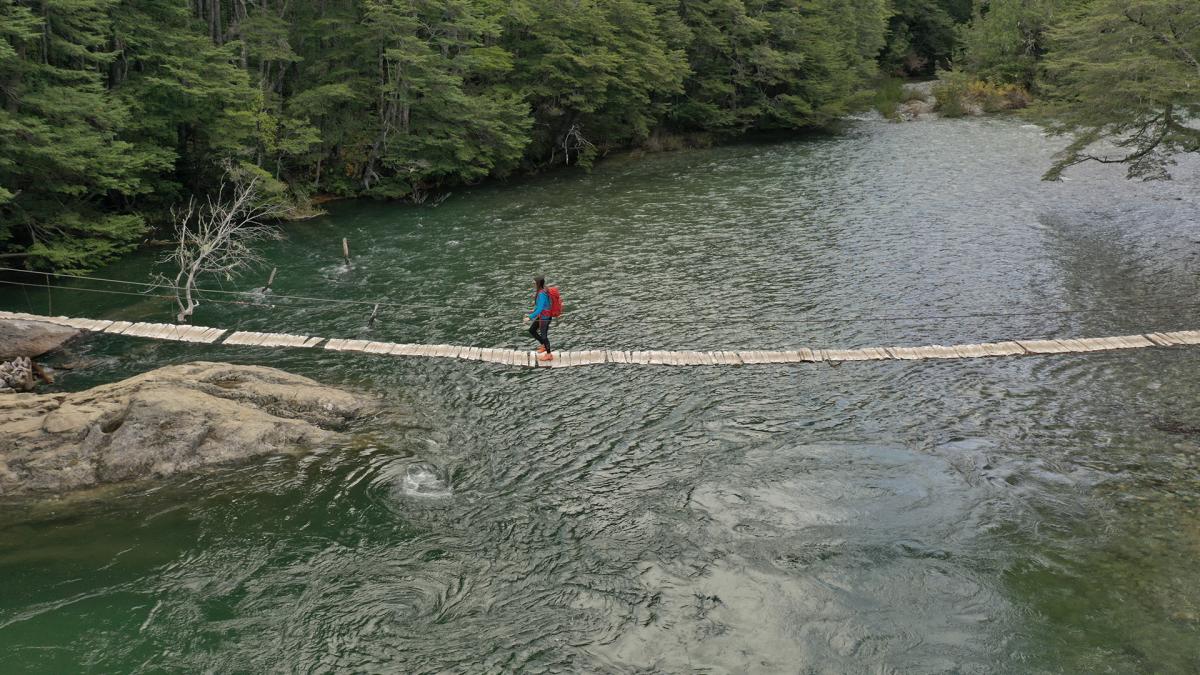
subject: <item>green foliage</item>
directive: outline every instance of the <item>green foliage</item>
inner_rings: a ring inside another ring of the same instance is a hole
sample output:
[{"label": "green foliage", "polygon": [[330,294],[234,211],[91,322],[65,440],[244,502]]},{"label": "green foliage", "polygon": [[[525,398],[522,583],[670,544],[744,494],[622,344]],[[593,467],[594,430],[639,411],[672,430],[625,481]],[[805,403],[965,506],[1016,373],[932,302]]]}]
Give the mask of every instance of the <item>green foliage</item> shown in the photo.
[{"label": "green foliage", "polygon": [[959,26],[970,18],[969,0],[893,0],[893,14],[889,20],[886,45],[879,59],[881,67],[887,72],[894,75],[932,74],[936,68],[948,68],[958,48],[958,36]]},{"label": "green foliage", "polygon": [[120,133],[133,122],[129,107],[108,95],[102,73],[114,64],[115,56],[108,44],[109,17],[115,3],[108,0],[76,0],[70,3],[35,3],[18,5],[11,0],[0,0],[0,24],[5,47],[0,53],[0,83],[5,99],[0,111],[0,182],[6,197],[0,205],[0,244],[9,252],[25,255],[32,264],[74,270],[83,269],[133,248],[145,228],[142,219],[125,206],[130,199],[147,192],[146,178],[167,168],[161,155],[122,138]]},{"label": "green foliage", "polygon": [[963,73],[951,71],[939,74],[939,83],[932,89],[937,102],[936,109],[941,116],[949,118],[964,117],[970,112],[968,98],[969,77]]},{"label": "green foliage", "polygon": [[797,128],[827,124],[843,113],[874,71],[874,56],[882,46],[886,4],[877,0],[852,3],[828,3],[805,1],[682,0],[681,15],[694,36],[687,55],[693,71],[685,82],[685,96],[674,104],[671,121],[682,128],[737,133],[751,128],[766,129]]},{"label": "green foliage", "polygon": [[898,108],[905,98],[904,83],[903,79],[892,77],[883,77],[877,84],[872,95],[871,107],[888,119],[896,119]]},{"label": "green foliage", "polygon": [[1029,102],[1028,94],[1021,86],[1012,84],[997,84],[977,79],[962,71],[939,72],[939,82],[932,88],[937,102],[937,110],[944,117],[955,118],[970,114],[989,113],[1024,108]]},{"label": "green foliage", "polygon": [[965,59],[960,65],[978,77],[992,81],[1017,84],[1031,89],[1035,86],[1040,61],[1046,50],[1047,33],[1056,20],[1066,15],[1068,9],[1079,4],[1079,0],[981,0],[970,26],[963,31],[962,37]]},{"label": "green foliage", "polygon": [[[307,195],[326,193],[421,200],[450,185],[562,164],[587,166],[612,149],[703,142],[754,130],[788,130],[828,125],[853,107],[866,103],[891,12],[889,0],[407,0],[323,0],[319,3],[238,0],[0,0],[0,256],[21,259],[26,266],[82,270],[104,263],[139,243],[152,227],[166,224],[169,206],[219,189],[226,166],[253,173],[264,190],[287,194],[294,212],[304,212]],[[937,0],[938,20],[958,15],[965,0]],[[906,38],[925,45],[925,29],[917,27]],[[918,10],[927,0],[902,0]],[[915,13],[908,26],[925,26]]]},{"label": "green foliage", "polygon": [[[1086,161],[1127,164],[1129,176],[1147,179],[1168,178],[1175,154],[1200,151],[1200,129],[1195,125],[1200,113],[1200,4],[1193,0],[1097,0],[1084,6],[1051,31],[1044,89],[1047,100],[1041,111],[1052,132],[1072,134],[1074,139],[1047,174],[1048,179],[1058,178],[1067,167]],[[1106,151],[1093,149],[1108,144]]]}]

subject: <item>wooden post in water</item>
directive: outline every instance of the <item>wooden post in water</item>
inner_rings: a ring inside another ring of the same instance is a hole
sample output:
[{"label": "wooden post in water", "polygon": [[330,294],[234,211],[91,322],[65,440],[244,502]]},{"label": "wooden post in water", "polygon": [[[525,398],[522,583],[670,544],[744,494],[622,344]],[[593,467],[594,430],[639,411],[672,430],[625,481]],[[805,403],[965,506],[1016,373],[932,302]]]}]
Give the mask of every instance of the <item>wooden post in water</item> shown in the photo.
[{"label": "wooden post in water", "polygon": [[346,265],[349,266],[350,264],[350,255],[348,242],[348,238],[343,238],[342,242],[343,254]]},{"label": "wooden post in water", "polygon": [[276,275],[277,271],[277,267],[273,267],[266,284],[262,289],[263,293],[270,290]]},{"label": "wooden post in water", "polygon": [[371,314],[368,321],[368,327],[373,327],[373,324],[376,319],[378,315],[379,305],[377,302],[374,306]]}]

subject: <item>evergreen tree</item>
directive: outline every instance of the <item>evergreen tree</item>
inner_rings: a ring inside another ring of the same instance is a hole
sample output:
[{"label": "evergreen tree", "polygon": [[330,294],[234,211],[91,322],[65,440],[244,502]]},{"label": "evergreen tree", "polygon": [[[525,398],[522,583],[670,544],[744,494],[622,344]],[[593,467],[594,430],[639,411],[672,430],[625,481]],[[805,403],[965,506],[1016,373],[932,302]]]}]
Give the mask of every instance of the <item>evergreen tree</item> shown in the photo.
[{"label": "evergreen tree", "polygon": [[948,68],[957,52],[959,27],[970,19],[970,5],[962,0],[893,0],[893,13],[889,20],[886,46],[880,57],[881,66],[886,70],[898,75],[932,74],[937,68]]},{"label": "evergreen tree", "polygon": [[1056,20],[1066,15],[1067,8],[1079,4],[1079,0],[981,0],[969,28],[963,31],[963,45],[965,58],[961,65],[974,75],[993,82],[1019,84],[1029,89],[1035,88],[1040,62],[1045,53],[1047,33]]},{"label": "evergreen tree", "polygon": [[878,0],[849,4],[792,0],[682,0],[681,15],[694,36],[688,55],[693,72],[686,82],[686,94],[673,108],[672,121],[686,129],[736,133],[751,129],[793,129],[825,125],[847,110],[847,105],[872,72],[874,56],[883,44],[884,3]]},{"label": "evergreen tree", "polygon": [[147,177],[170,168],[164,154],[144,150],[120,137],[133,124],[129,108],[107,94],[104,79],[116,56],[110,45],[111,12],[116,0],[75,0],[69,3],[35,2],[18,4],[11,0],[0,0],[0,28],[5,38],[0,49],[0,80],[3,84],[4,105],[0,109],[0,185],[3,189],[0,211],[0,243],[5,257],[22,259],[27,265],[83,270],[132,249],[144,231],[144,220],[131,207],[131,200],[148,192]]},{"label": "evergreen tree", "polygon": [[[1127,164],[1129,177],[1167,178],[1175,154],[1200,151],[1200,129],[1195,125],[1200,113],[1200,5],[1192,0],[1096,0],[1070,16],[1051,32],[1045,89],[1050,102],[1042,109],[1050,129],[1058,133],[1071,133],[1075,137],[1046,176],[1050,179],[1058,178],[1067,167],[1086,161]],[[1093,150],[1104,142],[1115,145],[1114,151]]]}]

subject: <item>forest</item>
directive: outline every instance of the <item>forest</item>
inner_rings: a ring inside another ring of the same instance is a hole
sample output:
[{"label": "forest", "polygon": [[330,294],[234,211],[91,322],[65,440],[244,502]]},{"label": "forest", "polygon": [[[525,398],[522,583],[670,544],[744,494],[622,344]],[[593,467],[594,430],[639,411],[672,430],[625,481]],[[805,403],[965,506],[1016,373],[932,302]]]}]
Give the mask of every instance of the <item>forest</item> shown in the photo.
[{"label": "forest", "polygon": [[[314,202],[332,197],[369,197],[424,202],[457,185],[569,165],[585,167],[611,151],[639,147],[662,149],[718,142],[754,133],[826,129],[866,103],[883,77],[927,77],[953,70],[987,82],[1018,84],[1036,92],[1045,125],[1074,139],[1056,169],[1083,161],[1122,161],[1140,177],[1164,177],[1173,156],[1200,147],[1194,123],[1200,104],[1200,4],[1190,0],[351,0],[0,0],[0,263],[32,269],[89,271],[145,243],[169,222],[172,205],[215,190],[230,170],[253,176],[288,205],[293,218],[316,212]],[[1096,157],[1090,148],[1108,138],[1124,152]]]}]

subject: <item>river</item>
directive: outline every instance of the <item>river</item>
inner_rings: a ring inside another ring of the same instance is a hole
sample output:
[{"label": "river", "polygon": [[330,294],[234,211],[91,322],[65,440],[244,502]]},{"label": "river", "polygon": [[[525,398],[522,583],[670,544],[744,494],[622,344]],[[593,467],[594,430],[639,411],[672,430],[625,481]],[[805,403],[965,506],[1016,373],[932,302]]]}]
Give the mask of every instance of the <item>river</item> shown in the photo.
[{"label": "river", "polygon": [[[614,365],[546,371],[461,361],[409,360],[328,351],[199,346],[98,335],[75,351],[90,367],[65,374],[58,386],[73,390],[196,358],[269,365],[384,397],[386,411],[361,425],[344,445],[61,500],[9,504],[0,515],[0,649],[8,672],[302,671],[407,672],[1193,672],[1200,668],[1200,348],[974,360],[679,368]],[[273,299],[264,305],[204,304],[195,323],[274,332],[501,347],[531,346],[519,319],[535,272],[560,285],[569,315],[550,335],[562,348],[701,349],[947,344],[1016,338],[1098,336],[1200,327],[1200,207],[1195,166],[1168,183],[1127,182],[1118,168],[1081,167],[1060,184],[1038,180],[1059,142],[1011,118],[900,124],[858,119],[843,135],[613,159],[589,173],[567,172],[459,190],[437,207],[360,202],[333,203],[328,216],[294,225],[266,253],[279,270],[274,294],[390,302],[370,328],[369,307]],[[102,286],[80,281],[47,293],[4,288],[0,308],[102,318],[170,320],[170,307],[160,300],[70,290]],[[143,253],[97,274],[144,282],[153,257]],[[226,290],[253,288],[261,278],[221,282]],[[340,262],[342,236],[350,239],[352,265]]]}]

